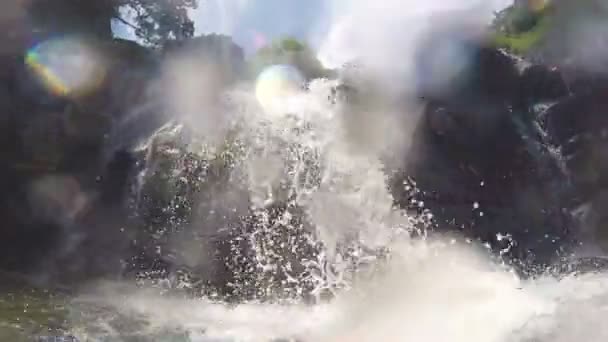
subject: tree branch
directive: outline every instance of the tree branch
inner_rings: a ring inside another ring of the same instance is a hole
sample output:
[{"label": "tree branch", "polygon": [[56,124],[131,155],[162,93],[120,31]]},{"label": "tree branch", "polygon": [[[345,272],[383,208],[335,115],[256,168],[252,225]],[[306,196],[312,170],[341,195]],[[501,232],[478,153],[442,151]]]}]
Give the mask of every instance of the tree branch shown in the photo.
[{"label": "tree branch", "polygon": [[114,19],[116,19],[122,23],[126,25],[135,30],[137,30],[140,28],[131,23],[126,20],[119,15],[115,16]]}]

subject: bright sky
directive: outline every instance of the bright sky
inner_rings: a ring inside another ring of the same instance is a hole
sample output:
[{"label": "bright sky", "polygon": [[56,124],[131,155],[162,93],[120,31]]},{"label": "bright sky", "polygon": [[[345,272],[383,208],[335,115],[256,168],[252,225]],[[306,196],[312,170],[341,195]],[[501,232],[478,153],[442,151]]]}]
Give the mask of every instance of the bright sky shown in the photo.
[{"label": "bright sky", "polygon": [[[403,46],[408,37],[403,37],[420,23],[412,24],[416,20],[427,16],[431,13],[452,9],[474,9],[475,16],[488,21],[492,16],[492,11],[503,8],[510,4],[514,0],[200,0],[199,8],[190,14],[195,21],[197,34],[220,33],[231,35],[235,41],[249,53],[278,37],[289,35],[294,36],[307,42],[333,61],[329,64],[339,63],[361,53],[368,53],[379,40],[384,41],[384,48],[388,42]],[[123,25],[117,25],[115,32],[127,39],[133,36]]]},{"label": "bright sky", "polygon": [[199,8],[194,15],[196,22],[197,33],[219,32],[231,35],[236,42],[248,51],[256,48],[265,41],[279,36],[289,35],[309,39],[315,30],[319,29],[329,10],[328,6],[330,1],[326,0],[201,0]]},{"label": "bright sky", "polygon": [[[374,9],[386,8],[386,12],[380,16],[393,17],[398,14],[388,12],[411,12],[449,8],[464,8],[482,3],[493,9],[505,8],[513,0],[400,0],[221,0],[200,0],[199,8],[193,15],[196,22],[197,33],[205,33],[214,32],[232,35],[235,41],[249,51],[256,48],[262,40],[271,40],[279,36],[290,35],[307,40],[314,45],[320,45],[339,20],[356,12],[363,10],[371,3],[375,3]],[[375,25],[383,25],[382,17],[376,17]]]}]

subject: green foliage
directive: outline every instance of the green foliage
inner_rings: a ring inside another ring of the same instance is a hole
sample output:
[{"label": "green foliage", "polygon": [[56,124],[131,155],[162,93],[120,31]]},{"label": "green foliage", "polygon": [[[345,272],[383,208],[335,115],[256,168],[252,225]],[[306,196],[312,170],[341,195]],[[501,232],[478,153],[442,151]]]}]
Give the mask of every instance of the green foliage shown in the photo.
[{"label": "green foliage", "polygon": [[197,8],[198,4],[198,0],[118,0],[122,6],[126,6],[135,13],[135,32],[138,37],[147,43],[154,46],[160,46],[170,40],[180,40],[194,36],[194,22],[189,18],[188,10]]},{"label": "green foliage", "polygon": [[[102,38],[112,38],[111,23],[113,19],[120,21],[134,29],[136,36],[151,46],[159,46],[170,40],[178,40],[192,37],[194,33],[194,23],[189,17],[188,11],[197,7],[198,0],[94,0],[89,1],[79,0],[31,0],[28,7],[28,12],[33,24],[38,31],[52,33],[67,33],[90,34]],[[133,14],[133,19],[123,17],[122,10],[124,9]]]},{"label": "green foliage", "polygon": [[515,34],[500,32],[495,33],[491,42],[498,48],[504,48],[516,54],[524,54],[534,47],[539,45],[545,35],[551,26],[552,19],[548,16],[544,16],[539,19],[535,26],[531,29],[527,31]]},{"label": "green foliage", "polygon": [[281,49],[285,51],[292,51],[294,52],[303,51],[309,48],[308,47],[304,45],[304,44],[293,38],[286,38],[274,44],[276,45],[275,49],[277,48]]},{"label": "green foliage", "polygon": [[542,16],[542,12],[535,12],[520,6],[511,6],[497,13],[492,25],[499,31],[508,34],[518,34],[532,29],[538,22]]},{"label": "green foliage", "polygon": [[276,41],[271,44],[271,45],[261,48],[250,63],[250,71],[253,76],[257,75],[267,66],[278,64],[289,64],[298,68],[307,79],[313,79],[315,78],[330,77],[333,71],[325,69],[315,55],[313,50],[303,43],[292,37],[287,37]]},{"label": "green foliage", "polygon": [[542,10],[534,12],[524,7],[512,6],[496,14],[492,27],[494,32],[490,43],[499,48],[504,48],[516,54],[525,54],[531,49],[539,45],[552,25],[553,23],[553,14],[551,6],[547,6]]}]

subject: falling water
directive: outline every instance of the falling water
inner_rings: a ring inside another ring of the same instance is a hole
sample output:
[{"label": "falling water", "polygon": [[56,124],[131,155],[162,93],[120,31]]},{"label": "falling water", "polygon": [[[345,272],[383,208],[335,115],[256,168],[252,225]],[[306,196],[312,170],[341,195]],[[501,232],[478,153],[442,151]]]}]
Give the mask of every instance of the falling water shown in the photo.
[{"label": "falling water", "polygon": [[[295,94],[285,106],[285,115],[267,115],[257,102],[251,88],[241,87],[233,90],[222,105],[231,126],[230,144],[237,146],[231,171],[239,176],[232,179],[248,190],[254,212],[263,218],[272,203],[284,202],[304,209],[310,227],[292,231],[306,236],[305,243],[315,246],[302,262],[305,272],[295,273],[289,259],[276,254],[291,247],[272,248],[274,225],[258,225],[244,237],[254,250],[255,270],[269,276],[280,269],[288,276],[285,286],[316,295],[315,300],[298,300],[299,296],[291,296],[289,301],[247,300],[228,305],[211,296],[191,298],[154,288],[138,287],[121,283],[98,283],[67,305],[69,331],[83,341],[385,341],[517,342],[524,341],[604,341],[608,333],[601,320],[608,307],[608,277],[600,272],[560,278],[550,276],[524,279],[491,256],[487,249],[455,236],[414,237],[411,233],[426,222],[424,217],[411,216],[395,208],[388,187],[383,158],[385,151],[396,148],[388,138],[379,145],[376,139],[366,139],[347,122],[354,114],[374,137],[391,136],[385,126],[372,123],[392,121],[392,113],[377,111],[360,114],[346,103],[328,101],[334,81],[318,80],[311,83],[308,90]],[[138,148],[143,152],[152,148],[154,139],[176,137],[184,126],[170,124]],[[201,157],[211,159],[220,149],[201,139],[201,143],[188,145]],[[216,198],[226,198],[223,194],[215,193]],[[289,217],[283,222],[289,227]]]},{"label": "falling water", "polygon": [[[208,214],[248,212],[255,223],[245,228],[232,221],[216,227],[211,219],[196,225],[203,237],[224,236],[236,258],[222,261],[230,271],[245,274],[231,289],[242,296],[228,303],[212,290],[198,287],[196,279],[176,279],[172,273],[137,285],[129,282],[95,283],[75,298],[57,298],[61,313],[66,312],[65,330],[82,341],[233,341],[366,342],[379,341],[482,342],[607,341],[608,331],[601,321],[608,308],[608,276],[600,272],[560,276],[547,275],[524,279],[481,246],[456,235],[426,235],[425,227],[432,212],[415,215],[396,208],[388,186],[393,156],[404,156],[417,116],[417,106],[371,98],[365,107],[332,98],[339,81],[315,79],[302,90],[292,89],[285,100],[271,107],[261,105],[253,85],[239,85],[226,92],[221,102],[199,94],[217,86],[212,75],[207,79],[180,61],[179,70],[193,78],[184,83],[178,76],[169,86],[179,98],[166,109],[186,113],[148,137],[151,127],[141,127],[138,120],[158,103],[141,105],[118,124],[110,139],[110,152],[138,143],[133,150],[141,158],[132,198],[134,212],[146,206],[143,195],[155,172],[167,167],[159,156],[190,155],[202,165],[194,185],[206,185]],[[168,231],[156,231],[155,236],[169,241],[164,247],[177,249],[184,265],[200,268],[205,246],[188,240],[187,236],[170,240]],[[170,187],[194,186],[187,179],[190,166],[186,163],[174,163],[168,171]],[[386,61],[375,54],[383,49],[366,46],[377,37],[367,37],[361,49],[373,51],[371,57],[393,74],[396,63]],[[165,212],[175,213],[189,201],[180,199],[170,202]],[[217,159],[230,165],[219,169],[229,177],[217,177],[212,165]],[[272,210],[276,205],[287,207],[276,216]],[[212,273],[213,267],[205,265],[197,270]],[[390,55],[401,60],[403,55],[391,49]],[[192,85],[191,91],[182,91],[180,84]],[[243,245],[249,253],[241,260]],[[397,41],[387,34],[385,42]],[[183,288],[196,289],[184,295]],[[265,97],[277,95],[263,91]]]}]

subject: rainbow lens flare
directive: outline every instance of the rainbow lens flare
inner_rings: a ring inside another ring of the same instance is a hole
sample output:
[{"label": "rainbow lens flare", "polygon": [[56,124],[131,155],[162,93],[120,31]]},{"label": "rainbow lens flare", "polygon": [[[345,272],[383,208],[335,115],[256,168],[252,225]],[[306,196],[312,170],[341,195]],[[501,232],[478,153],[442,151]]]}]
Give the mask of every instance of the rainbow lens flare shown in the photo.
[{"label": "rainbow lens flare", "polygon": [[289,99],[301,92],[305,80],[301,73],[294,66],[282,64],[268,67],[260,73],[256,81],[255,93],[258,101],[265,111],[274,112],[284,110]]},{"label": "rainbow lens flare", "polygon": [[89,92],[98,87],[103,80],[105,73],[103,65],[97,55],[83,42],[76,39],[60,38],[45,41],[35,46],[28,51],[25,61],[27,66],[32,70],[35,75],[49,91],[58,96],[78,96]]}]

